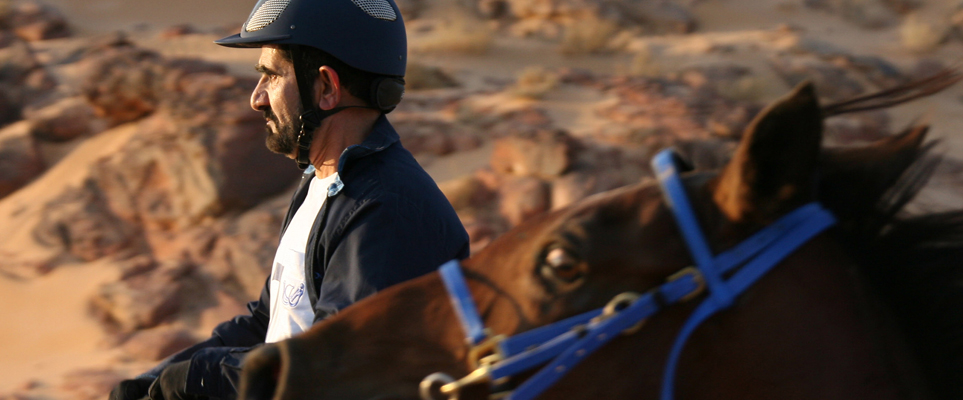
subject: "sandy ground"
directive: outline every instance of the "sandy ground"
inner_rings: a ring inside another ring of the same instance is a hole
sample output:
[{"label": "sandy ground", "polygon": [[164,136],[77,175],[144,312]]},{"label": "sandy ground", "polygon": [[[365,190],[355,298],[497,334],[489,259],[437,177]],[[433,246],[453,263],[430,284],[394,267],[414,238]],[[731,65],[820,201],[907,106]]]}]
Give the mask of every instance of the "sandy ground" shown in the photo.
[{"label": "sandy ground", "polygon": [[103,350],[101,340],[102,332],[99,324],[87,314],[85,298],[100,284],[116,279],[116,270],[112,268],[99,268],[95,265],[59,268],[42,279],[23,281],[0,279],[0,287],[5,305],[4,316],[5,323],[0,331],[0,342],[4,343],[0,350],[0,388],[3,392],[32,380],[46,382],[69,371],[88,366],[109,363],[113,355]]},{"label": "sandy ground", "polygon": [[[0,395],[35,381],[41,387],[56,388],[62,374],[83,367],[116,365],[116,354],[104,351],[102,330],[86,311],[86,300],[99,284],[114,279],[115,270],[89,265],[61,268],[41,278],[21,282],[0,275],[0,298],[4,303],[0,335]],[[715,41],[751,41],[755,35],[773,31],[780,23],[803,29],[809,35],[861,54],[884,56],[902,67],[910,67],[920,58],[900,47],[897,28],[870,31],[862,29],[833,16],[803,8],[801,2],[764,0],[711,0],[698,3],[694,10],[702,26],[697,34],[685,36],[655,37],[645,40],[671,45],[672,51],[658,62],[674,68],[706,60],[705,46]],[[226,49],[211,44],[217,35],[196,35],[168,40],[158,39],[157,29],[186,22],[206,31],[242,22],[254,1],[222,0],[176,0],[156,1],[134,0],[46,0],[61,9],[81,35],[95,35],[120,29],[129,31],[138,44],[178,56],[193,56],[226,63],[234,73],[252,74],[258,51]],[[413,55],[411,60],[444,67],[464,82],[477,82],[482,78],[512,79],[523,69],[531,65],[580,67],[608,74],[626,66],[632,56],[624,54],[596,56],[565,57],[559,54],[554,44],[534,39],[497,38],[490,52],[479,56]],[[963,160],[963,84],[937,96],[892,110],[896,125],[927,113],[933,124],[932,137],[943,139],[945,151],[952,157]],[[592,112],[595,105],[611,100],[586,89],[563,87],[548,94],[543,103],[551,117],[577,135],[590,131],[597,121]],[[453,178],[488,163],[490,145],[452,157],[436,158],[425,165],[438,182]],[[945,14],[954,1],[930,1],[920,12],[921,16],[935,18]],[[963,48],[958,42],[927,56],[949,62],[960,60]],[[772,99],[788,90],[784,85],[774,84],[766,88],[763,99]],[[941,204],[963,203],[957,195],[944,193],[935,196]],[[765,59],[748,59],[743,55],[732,55],[744,63],[764,65]],[[16,227],[4,227],[8,232],[0,237],[15,240],[10,234]],[[17,193],[27,202],[29,193]],[[755,68],[764,75],[767,68]],[[41,192],[42,184],[31,189]]]}]

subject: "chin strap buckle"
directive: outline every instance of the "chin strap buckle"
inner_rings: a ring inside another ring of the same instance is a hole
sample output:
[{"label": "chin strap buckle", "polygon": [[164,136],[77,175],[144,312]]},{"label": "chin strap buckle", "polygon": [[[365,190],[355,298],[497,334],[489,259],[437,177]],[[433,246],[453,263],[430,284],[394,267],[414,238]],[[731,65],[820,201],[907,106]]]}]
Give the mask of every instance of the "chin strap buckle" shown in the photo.
[{"label": "chin strap buckle", "polygon": [[320,126],[321,118],[317,110],[308,110],[300,115],[301,128],[297,140],[297,148],[296,161],[300,169],[304,170],[311,164],[310,157],[310,148],[313,132]]}]

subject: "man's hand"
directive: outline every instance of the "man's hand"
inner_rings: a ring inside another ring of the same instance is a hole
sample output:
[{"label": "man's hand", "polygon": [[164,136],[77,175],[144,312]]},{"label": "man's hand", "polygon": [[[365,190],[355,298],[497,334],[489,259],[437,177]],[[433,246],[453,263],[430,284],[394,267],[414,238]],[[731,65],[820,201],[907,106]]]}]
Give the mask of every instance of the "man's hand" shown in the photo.
[{"label": "man's hand", "polygon": [[190,367],[190,360],[181,362],[174,363],[165,368],[158,378],[152,384],[149,389],[150,400],[194,400],[199,397],[186,393],[186,386],[188,374]]},{"label": "man's hand", "polygon": [[155,380],[154,378],[146,377],[137,377],[137,378],[121,381],[110,393],[109,400],[139,400],[147,397],[149,388]]}]

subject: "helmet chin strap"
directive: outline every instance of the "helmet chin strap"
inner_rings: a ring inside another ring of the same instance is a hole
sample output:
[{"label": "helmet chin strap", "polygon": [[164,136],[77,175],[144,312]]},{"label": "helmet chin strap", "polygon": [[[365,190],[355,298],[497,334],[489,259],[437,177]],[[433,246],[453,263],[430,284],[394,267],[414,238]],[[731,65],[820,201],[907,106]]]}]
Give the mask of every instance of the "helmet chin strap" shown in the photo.
[{"label": "helmet chin strap", "polygon": [[322,121],[326,118],[346,109],[353,108],[375,109],[374,107],[364,106],[343,106],[328,110],[312,109],[305,112],[300,115],[301,128],[297,140],[297,149],[296,161],[300,169],[304,170],[311,164],[310,155],[310,147],[312,140],[314,131],[319,127]]},{"label": "helmet chin strap", "polygon": [[312,82],[305,71],[301,49],[299,45],[291,45],[291,57],[303,112],[300,116],[301,127],[297,139],[297,148],[296,161],[300,169],[304,170],[311,164],[310,155],[310,148],[314,132],[321,124],[324,119],[348,108],[358,108],[377,109],[369,106],[346,106],[338,107],[328,110],[323,110],[317,107],[316,103],[312,101]]}]

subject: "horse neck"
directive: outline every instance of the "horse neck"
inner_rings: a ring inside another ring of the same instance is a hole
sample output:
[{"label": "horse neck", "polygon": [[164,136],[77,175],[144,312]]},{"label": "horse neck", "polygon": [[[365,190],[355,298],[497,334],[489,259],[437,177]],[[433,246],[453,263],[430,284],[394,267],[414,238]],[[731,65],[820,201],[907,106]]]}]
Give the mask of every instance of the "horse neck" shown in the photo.
[{"label": "horse neck", "polygon": [[[829,235],[824,234],[807,244],[748,290],[733,307],[710,320],[693,335],[681,362],[677,386],[681,398],[720,398],[720,393],[733,398],[864,398],[881,399],[922,398],[925,391],[921,373],[890,314],[856,271],[856,267]],[[706,358],[718,361],[706,364]]]}]

